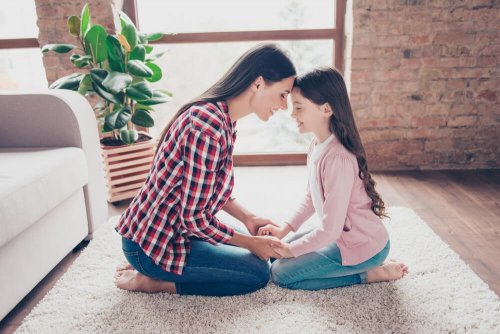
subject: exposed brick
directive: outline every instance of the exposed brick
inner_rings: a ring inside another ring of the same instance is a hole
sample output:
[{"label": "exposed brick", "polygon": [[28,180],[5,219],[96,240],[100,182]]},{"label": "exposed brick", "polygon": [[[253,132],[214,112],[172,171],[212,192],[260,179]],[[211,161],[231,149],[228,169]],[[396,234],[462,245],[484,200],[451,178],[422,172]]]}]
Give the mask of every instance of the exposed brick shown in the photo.
[{"label": "exposed brick", "polygon": [[448,127],[467,127],[473,125],[477,123],[478,117],[474,115],[465,115],[463,116],[458,116],[454,117],[449,120],[448,121]]}]

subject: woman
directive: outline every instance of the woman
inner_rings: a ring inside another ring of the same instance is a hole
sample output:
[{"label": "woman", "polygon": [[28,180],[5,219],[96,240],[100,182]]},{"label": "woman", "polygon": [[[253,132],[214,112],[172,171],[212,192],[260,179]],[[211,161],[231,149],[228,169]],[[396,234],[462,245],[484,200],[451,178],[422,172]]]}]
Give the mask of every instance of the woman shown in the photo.
[{"label": "woman", "polygon": [[[264,43],[243,54],[223,77],[199,97],[181,107],[164,131],[150,172],[143,187],[122,215],[116,229],[122,236],[122,247],[129,264],[117,270],[115,281],[117,287],[130,291],[157,292],[219,296],[249,293],[265,286],[269,280],[269,265],[267,261],[271,256],[279,258],[270,245],[272,238],[255,235],[260,227],[273,222],[253,215],[230,197],[233,186],[232,155],[236,132],[236,121],[252,113],[266,122],[276,110],[287,108],[287,97],[291,90],[296,72],[292,62],[278,46]],[[214,215],[221,209],[244,223],[251,235],[240,233],[219,221]]]}]

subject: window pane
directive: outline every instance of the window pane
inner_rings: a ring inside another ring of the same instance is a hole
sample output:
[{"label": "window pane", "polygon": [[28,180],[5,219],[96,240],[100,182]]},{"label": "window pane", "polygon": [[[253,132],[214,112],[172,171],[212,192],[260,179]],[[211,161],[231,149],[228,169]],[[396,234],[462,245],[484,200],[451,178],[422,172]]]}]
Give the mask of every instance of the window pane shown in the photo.
[{"label": "window pane", "polygon": [[0,50],[0,89],[13,90],[36,90],[46,88],[48,87],[45,72],[42,61],[42,54],[38,48],[29,48],[25,49],[4,49]]},{"label": "window pane", "polygon": [[334,9],[336,0],[311,0],[307,1],[291,0],[256,0],[250,1],[216,0],[209,1],[203,0],[186,0],[182,1],[137,1],[140,30],[144,32],[199,32],[277,30],[334,28]]},{"label": "window pane", "polygon": [[35,38],[38,36],[37,17],[35,5],[35,0],[18,0],[14,1],[6,1],[8,5],[0,7],[0,31],[2,32],[1,39],[24,38]]},{"label": "window pane", "polygon": [[[159,132],[167,124],[173,113],[177,111],[180,106],[204,91],[224,74],[240,55],[257,43],[253,42],[240,42],[236,43],[216,43],[155,45],[155,52],[168,51],[157,63],[163,69],[164,77],[160,82],[156,83],[155,87],[171,91],[174,95],[174,101],[169,103],[157,106],[155,114],[157,126],[155,130]],[[237,126],[238,132],[238,138],[235,148],[235,153],[252,152],[304,152],[307,148],[308,139],[298,134],[295,123],[290,116],[290,111],[281,111],[276,114],[266,123],[251,115],[239,121]],[[332,64],[333,40],[322,40],[318,41],[288,41],[278,43],[289,51],[299,73],[316,66]]]}]

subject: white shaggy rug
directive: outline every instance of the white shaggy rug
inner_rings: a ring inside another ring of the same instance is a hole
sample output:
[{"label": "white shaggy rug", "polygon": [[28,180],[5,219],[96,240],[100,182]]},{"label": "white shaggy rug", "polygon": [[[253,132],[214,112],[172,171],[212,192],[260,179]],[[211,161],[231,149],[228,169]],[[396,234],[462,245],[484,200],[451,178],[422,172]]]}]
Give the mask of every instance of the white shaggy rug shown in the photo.
[{"label": "white shaggy rug", "polygon": [[[387,225],[391,235],[391,257],[405,261],[409,266],[411,274],[396,282],[364,285],[314,292],[285,290],[270,284],[264,289],[249,295],[224,298],[134,293],[118,290],[113,284],[114,268],[124,260],[120,250],[120,239],[113,229],[117,216],[98,230],[94,239],[55,286],[33,310],[18,329],[18,333],[320,333],[330,332],[351,333],[500,333],[500,300],[438,236],[409,208],[391,207],[390,212],[392,219]],[[284,219],[297,203],[304,188],[305,167],[281,167],[277,168],[237,168],[235,197],[258,214],[278,220]],[[316,223],[313,218],[308,224]]]}]

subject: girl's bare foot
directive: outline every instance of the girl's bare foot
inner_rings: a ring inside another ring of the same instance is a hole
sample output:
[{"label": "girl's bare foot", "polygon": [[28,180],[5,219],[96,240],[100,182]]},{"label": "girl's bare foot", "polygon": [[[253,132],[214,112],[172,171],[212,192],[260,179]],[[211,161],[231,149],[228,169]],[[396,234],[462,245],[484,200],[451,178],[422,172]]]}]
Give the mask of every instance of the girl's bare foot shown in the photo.
[{"label": "girl's bare foot", "polygon": [[164,281],[158,280],[153,279],[140,273],[135,270],[123,270],[116,274],[114,283],[118,288],[130,291],[134,291],[150,293],[165,292],[176,294],[175,284],[171,282]]},{"label": "girl's bare foot", "polygon": [[401,278],[405,276],[408,272],[408,267],[403,263],[392,260],[385,263],[367,272],[367,283],[379,282],[396,280]]}]

